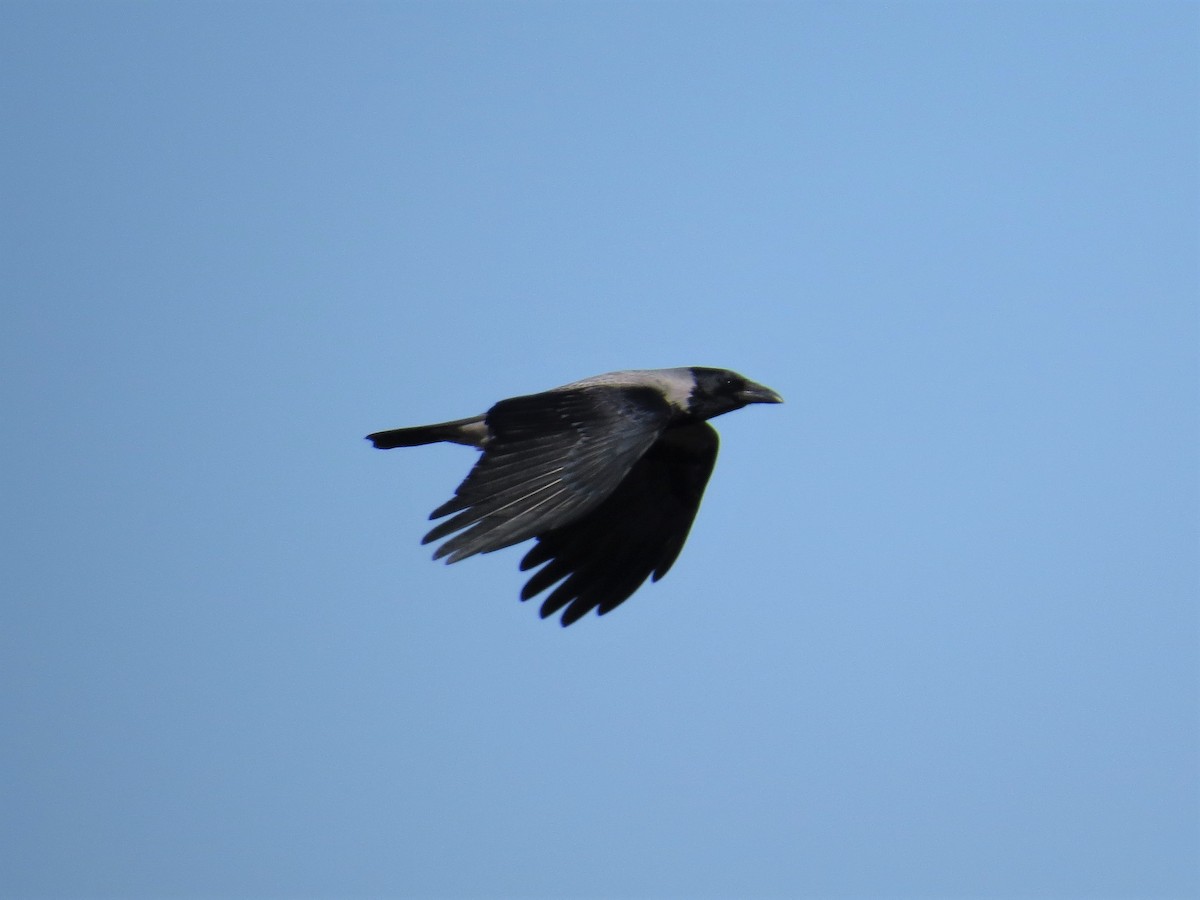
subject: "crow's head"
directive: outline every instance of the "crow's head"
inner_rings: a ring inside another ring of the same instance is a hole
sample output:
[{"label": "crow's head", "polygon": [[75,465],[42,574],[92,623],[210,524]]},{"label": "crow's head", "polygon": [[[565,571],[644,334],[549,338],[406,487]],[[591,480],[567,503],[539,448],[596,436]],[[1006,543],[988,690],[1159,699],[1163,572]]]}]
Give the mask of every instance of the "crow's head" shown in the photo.
[{"label": "crow's head", "polygon": [[782,403],[782,397],[775,391],[729,370],[703,367],[691,367],[694,380],[694,386],[688,399],[688,412],[697,418],[708,419],[743,407],[753,403]]}]

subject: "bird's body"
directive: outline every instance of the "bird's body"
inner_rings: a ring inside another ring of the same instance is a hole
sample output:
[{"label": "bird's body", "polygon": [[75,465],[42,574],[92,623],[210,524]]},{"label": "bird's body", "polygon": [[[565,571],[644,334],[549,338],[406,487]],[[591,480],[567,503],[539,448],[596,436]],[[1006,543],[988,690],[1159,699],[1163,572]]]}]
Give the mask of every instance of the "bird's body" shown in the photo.
[{"label": "bird's body", "polygon": [[444,442],[462,443],[484,451],[453,497],[430,515],[434,519],[451,516],[428,532],[423,543],[448,538],[434,554],[451,562],[536,538],[538,543],[523,557],[521,570],[543,564],[522,589],[523,601],[561,581],[540,607],[543,618],[565,609],[561,623],[567,626],[594,608],[602,615],[626,600],[648,577],[655,581],[665,575],[682,549],[716,458],[719,438],[707,419],[752,403],[781,403],[779,395],[726,369],[686,368],[623,371],[594,376],[541,393],[502,400],[483,415],[438,424],[380,432],[367,436],[380,449]]}]

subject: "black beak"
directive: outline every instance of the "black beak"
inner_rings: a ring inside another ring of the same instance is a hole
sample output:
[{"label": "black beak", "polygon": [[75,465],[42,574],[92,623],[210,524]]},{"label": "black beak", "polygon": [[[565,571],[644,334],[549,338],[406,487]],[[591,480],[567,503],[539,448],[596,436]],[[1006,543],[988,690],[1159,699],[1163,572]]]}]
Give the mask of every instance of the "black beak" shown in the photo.
[{"label": "black beak", "polygon": [[777,392],[763,385],[748,381],[739,393],[739,397],[745,404],[758,403],[782,403],[783,399]]}]

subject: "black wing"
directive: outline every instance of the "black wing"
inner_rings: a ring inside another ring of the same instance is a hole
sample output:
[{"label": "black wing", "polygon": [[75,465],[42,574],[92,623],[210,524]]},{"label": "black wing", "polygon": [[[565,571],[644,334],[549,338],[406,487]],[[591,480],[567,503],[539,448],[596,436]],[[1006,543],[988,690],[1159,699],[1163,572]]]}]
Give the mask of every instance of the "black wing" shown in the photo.
[{"label": "black wing", "polygon": [[503,548],[566,524],[604,500],[613,491],[668,424],[672,412],[661,394],[651,389],[592,386],[587,388],[559,390],[499,402],[485,416],[489,435],[482,456],[451,499],[433,512],[430,519],[458,513],[431,530],[423,540],[423,544],[460,532],[440,546],[434,557],[454,562],[474,554]]},{"label": "black wing", "polygon": [[578,519],[539,535],[537,544],[522,559],[522,571],[546,563],[525,585],[520,596],[525,601],[565,578],[544,601],[539,612],[544,619],[566,607],[561,624],[569,625],[596,607],[602,616],[624,602],[649,578],[656,581],[667,573],[683,547],[715,463],[718,450],[718,434],[706,421],[667,430],[635,464],[626,477],[606,500]]}]

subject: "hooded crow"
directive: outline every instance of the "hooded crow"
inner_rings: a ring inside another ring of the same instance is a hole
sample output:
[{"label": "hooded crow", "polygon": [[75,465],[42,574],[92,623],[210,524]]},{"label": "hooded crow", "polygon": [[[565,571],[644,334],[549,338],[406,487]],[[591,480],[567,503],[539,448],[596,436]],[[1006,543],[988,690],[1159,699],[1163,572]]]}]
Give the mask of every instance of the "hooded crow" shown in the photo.
[{"label": "hooded crow", "polygon": [[601,616],[619,606],[649,578],[656,581],[670,570],[688,535],[717,456],[718,434],[706,420],[753,403],[781,403],[779,393],[728,370],[702,367],[623,371],[594,376],[540,393],[499,401],[485,414],[443,423],[377,432],[366,437],[379,450],[449,441],[482,449],[483,453],[451,499],[433,511],[429,519],[447,518],[425,535],[422,544],[447,538],[433,555],[450,563],[536,538],[520,565],[522,571],[541,565],[520,592],[525,601],[557,584],[539,609],[543,619],[562,610],[561,625],[570,625],[594,608]]}]

